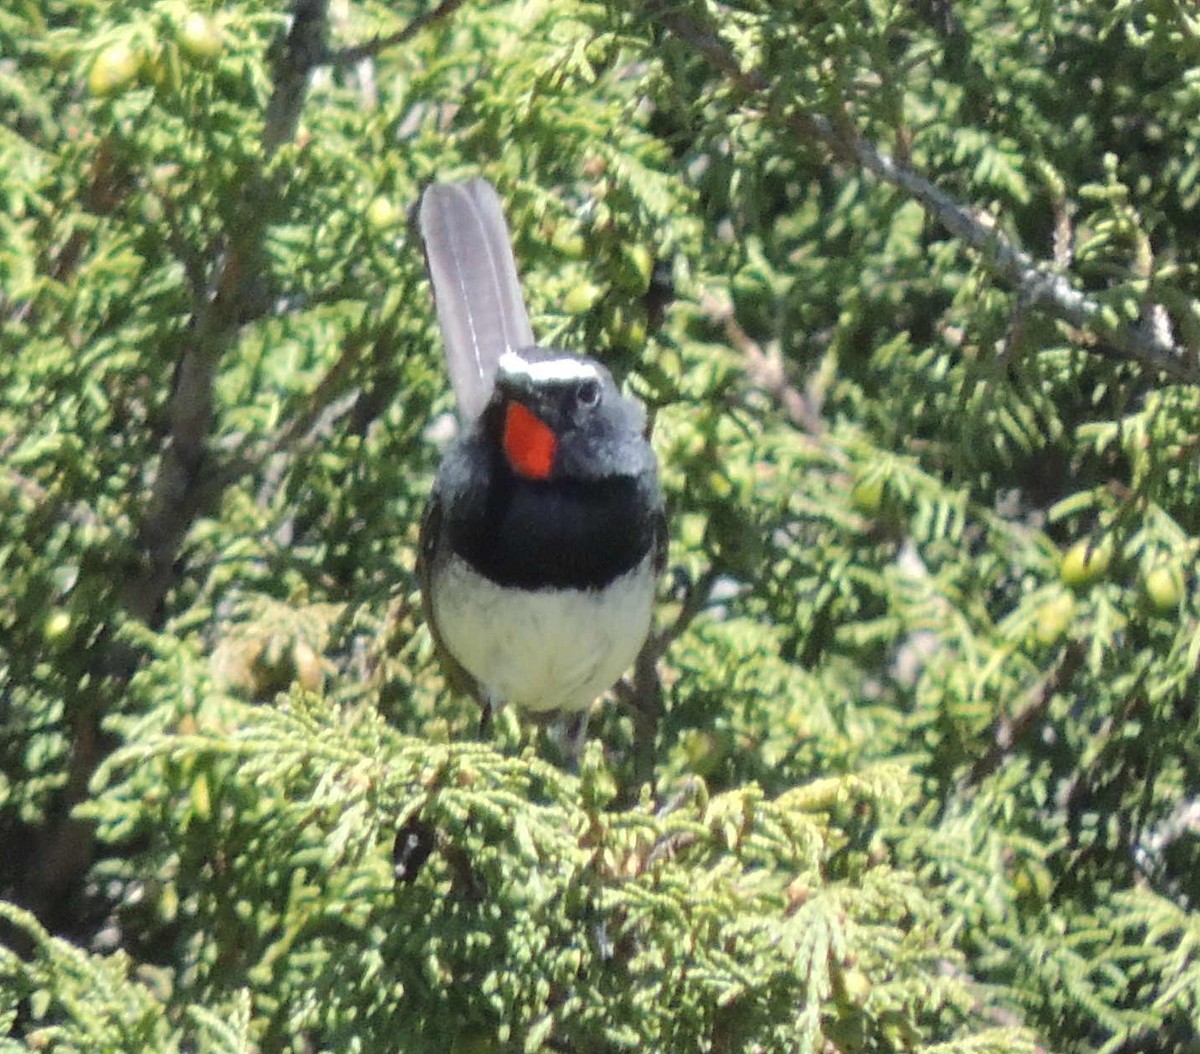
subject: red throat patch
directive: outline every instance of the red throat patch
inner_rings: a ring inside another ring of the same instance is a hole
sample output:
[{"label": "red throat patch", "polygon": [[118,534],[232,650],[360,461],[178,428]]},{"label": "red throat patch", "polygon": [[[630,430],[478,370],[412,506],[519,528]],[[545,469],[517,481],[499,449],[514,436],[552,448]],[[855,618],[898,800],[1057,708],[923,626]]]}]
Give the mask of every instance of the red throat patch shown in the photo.
[{"label": "red throat patch", "polygon": [[514,401],[507,403],[504,426],[503,443],[506,456],[513,470],[523,477],[534,480],[546,480],[552,471],[557,444],[557,438],[554,431],[521,403]]}]

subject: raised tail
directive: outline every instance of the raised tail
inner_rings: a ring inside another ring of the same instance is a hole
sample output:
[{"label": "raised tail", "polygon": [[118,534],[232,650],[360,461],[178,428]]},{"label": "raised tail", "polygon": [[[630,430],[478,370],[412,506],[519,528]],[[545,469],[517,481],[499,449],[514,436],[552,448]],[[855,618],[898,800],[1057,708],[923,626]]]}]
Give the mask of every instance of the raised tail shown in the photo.
[{"label": "raised tail", "polygon": [[456,395],[460,418],[467,424],[481,414],[491,395],[498,361],[503,352],[531,347],[534,339],[521,289],[500,199],[491,184],[481,178],[462,183],[431,184],[423,193],[419,209],[419,221],[451,383]]}]

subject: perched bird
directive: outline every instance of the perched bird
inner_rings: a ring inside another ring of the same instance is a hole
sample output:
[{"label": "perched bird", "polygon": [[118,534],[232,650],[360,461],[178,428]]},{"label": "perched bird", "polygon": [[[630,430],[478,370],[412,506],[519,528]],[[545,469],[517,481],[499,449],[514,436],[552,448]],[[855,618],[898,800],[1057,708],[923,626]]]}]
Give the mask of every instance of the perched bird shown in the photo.
[{"label": "perched bird", "polygon": [[459,184],[431,184],[421,199],[418,217],[461,428],[444,453],[421,525],[419,572],[426,615],[450,682],[474,694],[484,707],[484,723],[498,707],[509,703],[528,717],[565,723],[569,751],[578,755],[590,706],[632,663],[650,631],[655,582],[665,558],[665,518],[657,471],[641,405],[621,394],[608,370],[594,359],[536,346],[523,298],[501,204],[491,184],[479,179]]}]

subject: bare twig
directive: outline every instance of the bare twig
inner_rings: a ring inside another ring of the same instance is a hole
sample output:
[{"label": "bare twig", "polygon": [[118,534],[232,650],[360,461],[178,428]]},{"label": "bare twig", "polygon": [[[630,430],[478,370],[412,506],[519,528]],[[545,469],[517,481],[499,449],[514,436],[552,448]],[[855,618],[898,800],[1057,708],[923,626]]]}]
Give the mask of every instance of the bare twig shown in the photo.
[{"label": "bare twig", "polygon": [[657,660],[660,654],[656,638],[652,635],[643,646],[637,657],[631,677],[622,679],[614,689],[618,700],[627,707],[633,721],[634,774],[631,783],[624,790],[623,801],[632,802],[642,784],[652,781],[656,756],[657,734],[663,711],[662,689],[657,670]]},{"label": "bare twig", "polygon": [[370,41],[331,52],[323,56],[321,63],[335,68],[354,65],[363,60],[377,56],[382,51],[405,42],[421,30],[434,22],[447,16],[462,6],[465,0],[443,0],[434,8],[413,18],[405,27],[391,34],[375,38]]},{"label": "bare twig", "polygon": [[671,624],[652,637],[652,652],[655,660],[663,655],[686,630],[709,602],[718,576],[716,570],[710,567],[697,581],[692,583],[688,589],[678,612]]},{"label": "bare twig", "polygon": [[[51,492],[33,479],[14,469],[6,467],[0,469],[0,479],[6,481],[8,487],[33,505],[44,506],[55,499]],[[102,520],[93,509],[81,501],[65,503],[60,501],[57,507],[56,518],[65,520],[77,526],[91,528],[99,528],[103,526]],[[0,457],[4,448],[0,447]]]},{"label": "bare twig", "polygon": [[820,392],[802,391],[789,381],[782,353],[776,342],[766,349],[749,335],[739,322],[730,303],[713,298],[705,298],[701,305],[710,319],[721,324],[728,344],[743,355],[748,378],[754,387],[763,392],[781,407],[793,424],[812,435],[821,435],[826,429],[819,412]]},{"label": "bare twig", "polygon": [[167,232],[167,245],[183,267],[193,304],[193,313],[198,312],[206,294],[206,279],[204,262],[199,251],[189,244],[181,226],[175,201],[165,187],[157,186],[152,182],[148,189],[161,206]]},{"label": "bare twig", "polygon": [[[314,415],[306,413],[293,420],[270,445],[270,454],[260,462],[265,465],[256,503],[262,508],[269,507],[290,465],[294,463],[295,455],[312,449],[333,433],[334,425],[353,410],[361,394],[356,388],[331,401],[318,403],[316,407],[320,412]],[[259,461],[252,461],[239,466],[247,470],[254,467]]]},{"label": "bare twig", "polygon": [[613,689],[617,702],[628,710],[634,723],[634,778],[625,789],[624,799],[627,803],[633,801],[640,786],[653,778],[658,727],[662,716],[662,689],[657,670],[657,661],[704,608],[710,597],[718,574],[710,568],[700,579],[690,585],[674,620],[662,630],[649,636],[638,655],[631,675],[620,680]]},{"label": "bare twig", "polygon": [[[916,200],[928,214],[982,255],[994,276],[1016,289],[1031,309],[1040,309],[1079,329],[1090,331],[1107,346],[1088,346],[1086,350],[1141,364],[1180,382],[1200,383],[1197,349],[1176,344],[1166,337],[1162,326],[1151,324],[1111,324],[1101,303],[1074,287],[1068,277],[1048,263],[1035,260],[994,225],[985,222],[923,175],[891,157],[860,136],[847,118],[836,120],[783,105],[784,100],[756,99],[764,120],[779,122],[802,138],[819,141],[838,158],[849,161]],[[744,70],[732,49],[715,28],[702,24],[670,3],[659,0],[651,8],[656,19],[678,40],[690,47],[739,90],[750,96],[771,96],[774,86],[759,69]]]},{"label": "bare twig", "polygon": [[306,399],[303,408],[271,437],[260,442],[245,444],[225,461],[215,478],[220,487],[230,486],[248,474],[263,469],[264,481],[259,496],[260,507],[269,504],[270,494],[281,479],[286,466],[281,458],[306,451],[331,434],[336,423],[354,410],[363,394],[358,387],[349,386],[347,379],[362,350],[359,341],[349,339],[336,360],[324,375],[314,391]]},{"label": "bare twig", "polygon": [[976,760],[966,779],[967,786],[975,786],[999,767],[1018,741],[1043,719],[1050,704],[1056,695],[1064,692],[1082,665],[1087,650],[1080,642],[1072,640],[1063,647],[1052,666],[1030,689],[1024,706],[1013,714],[1002,714],[997,718],[993,730],[993,743],[988,752]]}]

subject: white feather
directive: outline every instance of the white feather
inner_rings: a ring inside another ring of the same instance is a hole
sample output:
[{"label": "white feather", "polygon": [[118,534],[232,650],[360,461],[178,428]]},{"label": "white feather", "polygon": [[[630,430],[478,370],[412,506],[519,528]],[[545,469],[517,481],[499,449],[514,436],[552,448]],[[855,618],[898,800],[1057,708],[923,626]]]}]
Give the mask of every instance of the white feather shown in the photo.
[{"label": "white feather", "polygon": [[509,378],[521,376],[529,378],[533,382],[562,382],[592,379],[599,380],[600,374],[593,364],[573,356],[564,356],[557,358],[530,361],[515,353],[507,352],[499,357],[498,372]]},{"label": "white feather", "polygon": [[500,200],[491,184],[481,178],[464,183],[431,185],[423,192],[418,215],[449,372],[462,420],[468,424],[480,414],[490,398],[498,361],[504,353],[534,345],[534,338],[524,301]]},{"label": "white feather", "polygon": [[434,618],[447,649],[493,698],[534,712],[583,710],[611,686],[633,662],[649,632],[654,594],[654,577],[648,556],[640,565],[599,590],[520,590],[501,587],[475,572],[463,559],[453,555],[439,570],[432,591]]}]

